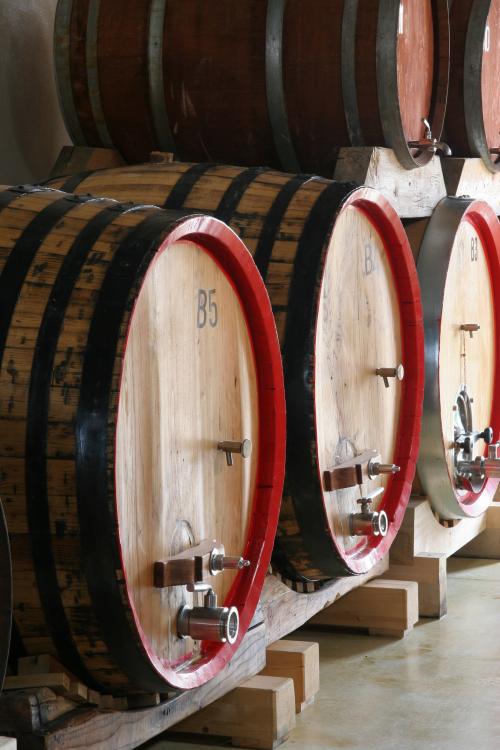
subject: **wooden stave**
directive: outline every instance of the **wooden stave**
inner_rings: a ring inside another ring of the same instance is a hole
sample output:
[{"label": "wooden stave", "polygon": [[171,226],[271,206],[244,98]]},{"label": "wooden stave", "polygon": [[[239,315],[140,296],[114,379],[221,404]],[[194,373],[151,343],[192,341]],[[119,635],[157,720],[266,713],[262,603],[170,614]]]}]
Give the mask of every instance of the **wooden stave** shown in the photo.
[{"label": "wooden stave", "polygon": [[[356,49],[363,52],[357,56],[346,55],[345,41],[342,63],[334,75],[337,98],[336,111],[331,113],[327,129],[318,121],[320,138],[328,138],[319,158],[314,141],[319,135],[299,138],[301,106],[292,105],[300,84],[290,85],[290,64],[295,57],[287,53],[286,34],[294,8],[286,7],[286,0],[269,0],[267,5],[249,0],[249,16],[246,10],[234,21],[234,12],[211,7],[207,17],[203,19],[204,39],[210,38],[233,15],[233,23],[242,23],[234,27],[230,39],[244,41],[248,60],[258,62],[258,72],[241,83],[247,94],[241,97],[237,108],[238,124],[234,126],[231,139],[227,139],[225,125],[231,119],[228,112],[213,113],[213,103],[193,105],[196,111],[210,112],[211,132],[199,133],[199,123],[186,116],[183,106],[171,96],[165,108],[159,104],[158,88],[164,73],[155,75],[155,82],[143,80],[141,86],[137,85],[141,68],[152,70],[158,46],[150,29],[149,39],[135,51],[141,58],[141,66],[135,61],[121,60],[123,78],[129,82],[127,92],[116,94],[106,64],[105,43],[100,40],[101,55],[99,72],[97,62],[72,40],[86,36],[84,7],[97,2],[107,11],[108,0],[71,0],[75,11],[71,21],[70,55],[72,68],[79,70],[78,86],[68,87],[68,77],[62,67],[64,55],[56,55],[59,60],[61,99],[72,133],[75,107],[85,125],[85,145],[102,146],[109,142],[103,125],[108,122],[111,139],[130,163],[147,160],[149,152],[162,147],[158,134],[158,123],[164,123],[162,142],[172,145],[172,132],[179,158],[190,161],[214,160],[248,165],[266,164],[289,172],[307,171],[331,177],[339,146],[358,145],[385,145],[394,149],[401,163],[408,170],[427,163],[432,156],[431,150],[417,151],[408,147],[398,100],[397,29],[400,0],[378,0],[369,10],[379,22],[372,25],[376,33],[370,33],[370,25],[360,21],[348,3],[343,10],[326,8],[330,21],[337,21],[335,36],[349,37],[349,24],[355,24],[351,38],[359,37]],[[429,118],[434,136],[440,139],[448,86],[449,43],[447,0],[433,0],[437,41],[435,72],[436,71]],[[181,67],[179,80],[168,76],[169,62],[164,62],[166,92],[186,83],[185,71],[196,69],[198,59],[194,51]],[[208,12],[196,3],[183,4],[184,31],[200,26],[199,12]],[[155,8],[165,14],[166,28],[176,28],[175,7],[167,4],[166,0],[156,0]],[[93,107],[100,114],[92,118],[92,95],[96,101],[95,85],[88,84],[101,79],[102,104]],[[127,99],[133,98],[135,111],[142,111],[142,119],[139,124],[135,115],[133,124],[127,114]],[[365,49],[369,49],[369,74],[374,76],[372,86],[364,86]],[[334,98],[329,80],[324,88],[329,94],[321,99],[328,107]],[[348,107],[347,121],[353,118],[357,125],[346,127],[341,86]],[[168,46],[164,56],[172,54],[172,65],[178,65],[178,53]],[[69,0],[60,0],[58,29],[63,23],[64,6]],[[220,55],[224,45],[214,45],[211,55]],[[262,38],[258,44],[248,40],[258,32]],[[213,64],[224,70],[224,55]],[[218,99],[234,101],[237,92]],[[140,22],[142,28],[147,21],[144,8]],[[59,32],[58,39],[66,40],[67,36]],[[125,122],[132,126],[126,134]],[[242,71],[251,69],[249,61]],[[132,11],[137,10],[137,3],[132,3]],[[115,41],[123,35],[116,32]],[[213,89],[212,84],[200,88]],[[358,95],[357,84],[363,91]],[[360,15],[367,9],[362,5]],[[203,54],[203,58],[210,58],[210,54]],[[146,94],[150,89],[149,103]]]},{"label": "wooden stave", "polygon": [[445,127],[445,134],[455,156],[481,158],[489,171],[493,173],[500,171],[500,157],[494,157],[490,152],[490,145],[487,141],[483,117],[482,80],[483,41],[492,0],[453,0],[450,11],[450,38],[451,42],[450,79]]},{"label": "wooden stave", "polygon": [[[440,448],[444,443],[440,419],[439,402],[436,409],[435,393],[439,391],[438,379],[439,375],[438,348],[439,334],[436,330],[436,321],[440,321],[441,311],[440,305],[446,281],[447,262],[452,251],[456,235],[462,222],[469,221],[477,228],[485,244],[491,268],[492,287],[496,298],[500,292],[500,226],[492,209],[486,202],[467,197],[449,197],[442,200],[429,221],[419,222],[422,226],[416,229],[415,240],[412,244],[416,258],[422,292],[424,319],[426,362],[426,380],[422,426],[421,446],[417,468],[417,479],[438,517],[445,520],[458,520],[480,516],[493,501],[499,480],[490,479],[480,494],[467,493],[462,500],[450,482],[445,456]],[[496,436],[500,428],[500,403],[493,401],[491,424]],[[500,343],[500,313],[497,305],[495,312],[497,348]],[[500,377],[497,371],[493,393],[498,393],[500,388]]]},{"label": "wooden stave", "polygon": [[[292,385],[287,363],[287,347],[298,337],[288,318],[283,324],[283,306],[273,290],[274,283],[269,271],[273,256],[273,244],[283,233],[290,232],[287,220],[287,206],[302,193],[305,197],[314,187],[317,192],[307,198],[307,206],[301,208],[301,229],[294,241],[299,244],[306,221],[317,230],[317,237],[303,244],[318,254],[342,206],[348,201],[354,185],[345,185],[339,193],[330,181],[305,175],[290,176],[259,168],[244,169],[203,164],[193,165],[175,163],[169,164],[149,164],[82,174],[52,181],[56,186],[70,184],[76,192],[106,194],[125,199],[142,199],[173,208],[190,208],[207,211],[207,193],[214,193],[213,184],[208,182],[205,189],[200,185],[205,180],[209,180],[212,172],[229,177],[228,187],[218,191],[216,200],[210,202],[209,211],[225,221],[244,238],[267,285],[277,322],[279,335],[284,355],[288,421],[287,455],[293,446],[299,446],[299,460],[287,461],[295,469],[297,482],[301,485],[303,476],[307,476],[310,485],[318,490],[309,502],[316,502],[317,522],[312,524],[309,547],[305,545],[301,537],[282,541],[285,536],[278,531],[273,563],[286,579],[306,584],[341,575],[349,575],[367,571],[353,562],[342,560],[334,541],[324,535],[325,525],[322,502],[317,503],[321,488],[316,470],[310,470],[316,459],[312,444],[305,450],[303,435],[314,429],[310,393],[302,389],[299,401],[309,404],[309,414],[303,419],[294,416],[291,406],[298,400],[291,396]],[[266,204],[267,213],[261,236],[248,236],[247,217],[239,214],[238,201],[246,197],[241,185],[249,192],[262,180],[267,191],[267,181],[279,179],[279,191],[275,184]],[[283,501],[280,525],[300,528],[293,502]],[[390,212],[389,205],[371,190],[373,221],[380,220],[384,211]],[[423,371],[417,362],[415,380],[417,393],[415,404],[423,394]],[[406,237],[398,219],[392,214],[397,231],[392,227],[394,241],[404,245]],[[423,330],[419,331],[420,319],[413,330],[416,335],[414,346],[417,361],[423,343]],[[295,358],[296,383],[303,383],[302,373],[308,371],[309,366]],[[411,423],[408,428],[413,448],[409,453],[416,458],[415,447],[418,438]],[[318,281],[316,277],[304,297],[312,301]],[[416,271],[412,281],[412,295],[419,296]],[[312,560],[310,550],[319,548],[318,539],[322,539],[322,551]],[[403,498],[410,497],[411,481],[404,483]],[[290,479],[287,471],[284,497],[290,496]],[[421,416],[421,405],[416,407],[415,422],[419,423]],[[317,220],[310,220],[309,210],[317,209]],[[301,569],[289,561],[307,560]],[[326,200],[327,210],[318,209],[320,200]],[[327,191],[332,189],[338,194],[328,198]],[[286,296],[291,300],[291,279]],[[196,193],[195,204],[190,200],[191,192]],[[309,505],[305,511],[306,522],[309,514]],[[177,180],[171,178],[177,174],[182,176]],[[286,232],[279,227],[287,226]],[[362,189],[355,192],[361,196]],[[308,346],[300,339],[302,346]]]},{"label": "wooden stave", "polygon": [[[255,347],[263,362],[259,367],[259,401],[268,416],[266,431],[260,427],[258,481],[255,504],[260,513],[254,510],[248,550],[256,564],[248,575],[238,579],[228,597],[228,604],[241,605],[240,634],[234,647],[207,644],[200,668],[178,678],[172,668],[159,669],[134,625],[132,606],[128,602],[124,574],[120,575],[120,549],[109,542],[118,535],[112,528],[113,503],[107,502],[114,487],[114,472],[109,470],[109,453],[89,450],[93,443],[88,440],[87,413],[80,394],[95,380],[95,348],[89,344],[101,340],[101,353],[109,349],[109,338],[102,334],[116,307],[116,298],[106,308],[106,299],[97,300],[95,313],[100,304],[102,325],[96,326],[94,313],[83,357],[78,411],[75,405],[76,434],[82,436],[77,440],[73,481],[81,486],[89,482],[89,473],[101,464],[101,483],[96,481],[93,495],[87,487],[85,502],[79,503],[78,539],[85,541],[74,566],[75,578],[84,566],[87,576],[76,588],[83,603],[73,611],[63,604],[64,589],[60,591],[56,576],[67,568],[65,557],[71,549],[57,540],[57,534],[46,529],[45,550],[40,550],[40,527],[46,522],[31,503],[31,540],[11,527],[14,565],[20,568],[17,577],[22,579],[29,567],[31,579],[39,583],[41,599],[34,625],[31,613],[23,622],[18,605],[15,632],[26,637],[16,645],[19,652],[33,640],[32,652],[54,652],[71,672],[92,688],[115,693],[189,688],[202,684],[219,672],[235,652],[248,627],[256,607],[272,550],[273,535],[267,530],[276,527],[284,468],[284,400],[281,364],[271,310],[264,288],[247,250],[224,225],[206,217],[192,216],[183,220],[178,212],[163,212],[152,206],[134,206],[104,199],[70,196],[49,189],[20,187],[0,194],[0,212],[18,199],[38,193],[47,195],[53,204],[46,207],[51,215],[46,230],[50,234],[51,226],[80,207],[95,204],[97,212],[72,243],[73,263],[84,245],[89,255],[108,230],[117,251],[111,260],[118,269],[116,285],[123,286],[126,272],[133,272],[123,253],[141,253],[140,273],[145,272],[144,259],[153,258],[156,248],[163,246],[166,236],[173,241],[184,236],[203,243],[248,298],[244,308],[256,318],[250,325]],[[133,306],[127,297],[115,357],[106,380],[116,402],[119,396],[120,354],[126,344],[127,328]],[[101,409],[101,433],[105,441],[115,426],[111,410]],[[34,360],[30,381],[30,397],[41,396],[34,384],[33,370],[43,379],[43,363]],[[62,291],[55,288],[46,309],[53,312]],[[137,215],[134,226],[117,227],[121,217]],[[71,287],[70,269],[68,265],[57,279]],[[48,551],[55,558],[44,560],[44,566],[32,562]],[[43,244],[42,220],[33,235]],[[3,483],[9,482],[8,459],[4,459],[6,471]],[[37,468],[48,480],[44,460]],[[45,369],[48,389],[52,372],[51,366]],[[32,412],[26,409],[26,423],[33,422]],[[22,605],[22,585],[15,604]],[[5,336],[1,338],[0,352],[5,353]],[[34,223],[42,215],[34,210]],[[146,241],[145,227],[150,233],[150,243]],[[41,350],[50,354],[50,343]],[[0,335],[9,328],[4,321]],[[43,498],[36,493],[38,507]],[[94,647],[95,655],[86,652]],[[74,636],[80,636],[78,647]],[[27,446],[30,442],[28,425]]]},{"label": "wooden stave", "polygon": [[12,569],[9,538],[4,509],[0,500],[0,696],[2,691],[7,669],[9,659],[12,622],[12,608],[13,604],[12,597]]}]

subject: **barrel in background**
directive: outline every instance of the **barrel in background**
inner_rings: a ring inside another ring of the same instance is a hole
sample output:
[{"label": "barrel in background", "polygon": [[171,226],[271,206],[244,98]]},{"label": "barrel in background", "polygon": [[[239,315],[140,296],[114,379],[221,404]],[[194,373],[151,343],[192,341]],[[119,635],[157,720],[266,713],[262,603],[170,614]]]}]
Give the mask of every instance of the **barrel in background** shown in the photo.
[{"label": "barrel in background", "polygon": [[421,446],[418,464],[418,476],[434,510],[444,519],[457,519],[481,515],[492,501],[498,484],[500,449],[495,443],[500,437],[500,379],[497,359],[500,343],[500,325],[498,297],[500,290],[500,225],[492,209],[487,203],[469,198],[446,198],[439,204],[430,220],[418,221],[408,228],[417,260],[424,309],[426,378]]},{"label": "barrel in background", "polygon": [[[369,571],[387,552],[399,528],[410,493],[418,450],[423,390],[423,334],[418,279],[402,224],[389,203],[375,192],[317,177],[287,175],[267,169],[174,163],[134,165],[55,180],[52,184],[81,193],[92,192],[125,200],[138,200],[178,209],[203,210],[228,222],[249,247],[268,289],[279,334],[284,364],[287,401],[287,475],[274,558],[275,567],[289,580],[307,583],[332,577]],[[387,536],[380,534],[379,515],[369,516],[365,535],[351,535],[351,519],[364,508],[357,500],[382,488],[386,490],[364,506],[369,514],[382,511],[388,515]],[[331,490],[331,472],[351,461],[347,474],[352,482],[357,456],[364,454],[362,489],[356,483]],[[400,465],[400,473],[366,475],[370,449],[383,465]],[[376,370],[391,370],[386,378]]]},{"label": "barrel in background", "polygon": [[60,0],[56,18],[55,52],[61,104],[68,129],[76,145],[114,147],[131,163],[147,159],[152,150],[174,151],[183,160],[270,166],[290,172],[309,172],[332,177],[339,146],[387,146],[393,148],[404,167],[411,169],[428,161],[436,150],[423,119],[427,119],[433,138],[439,140],[444,120],[449,68],[448,0],[377,0],[373,2],[345,2],[341,0],[254,0],[206,2],[202,0],[122,0],[119,14],[113,0]]},{"label": "barrel in background", "polygon": [[264,285],[246,248],[231,230],[211,217],[191,216],[87,196],[78,197],[45,188],[17,188],[0,194],[0,276],[2,369],[0,378],[2,490],[12,543],[15,627],[28,654],[52,653],[87,686],[112,694],[196,687],[217,674],[234,654],[253,616],[270,559],[280,503],[284,468],[285,420],[281,360],[273,317]]},{"label": "barrel in background", "polygon": [[453,150],[455,156],[470,157],[481,157],[489,170],[494,173],[500,171],[500,96],[499,91],[500,69],[500,0],[453,0],[450,13],[451,53],[450,86],[446,122],[446,138]]}]

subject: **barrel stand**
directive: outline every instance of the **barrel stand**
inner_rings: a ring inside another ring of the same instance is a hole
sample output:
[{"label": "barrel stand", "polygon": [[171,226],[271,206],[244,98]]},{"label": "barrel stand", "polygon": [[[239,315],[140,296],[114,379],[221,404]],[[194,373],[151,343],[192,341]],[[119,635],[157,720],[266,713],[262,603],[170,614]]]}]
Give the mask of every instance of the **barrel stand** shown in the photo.
[{"label": "barrel stand", "polygon": [[496,559],[500,559],[500,502],[494,502],[482,516],[456,521],[440,521],[435,515],[427,498],[414,496],[410,502],[400,532],[391,549],[389,569],[385,575],[391,579],[419,582],[419,610],[422,617],[442,618],[447,612],[447,559],[453,555]]},{"label": "barrel stand", "polygon": [[500,172],[490,172],[481,158],[453,158],[443,159],[442,165],[447,194],[456,196],[469,195],[477,199],[482,199],[488,201],[494,209],[497,215],[500,215]]}]

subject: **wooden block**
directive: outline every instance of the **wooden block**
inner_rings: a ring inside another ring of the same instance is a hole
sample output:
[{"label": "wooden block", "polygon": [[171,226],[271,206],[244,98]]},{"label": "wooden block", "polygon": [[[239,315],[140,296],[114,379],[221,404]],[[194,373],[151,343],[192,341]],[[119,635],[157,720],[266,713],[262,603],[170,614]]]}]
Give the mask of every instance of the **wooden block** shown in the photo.
[{"label": "wooden block", "polygon": [[73,175],[81,172],[120,167],[125,164],[124,160],[116,150],[112,149],[75,146],[64,146],[51,172],[51,178]]},{"label": "wooden block", "polygon": [[4,692],[0,698],[0,723],[1,731],[8,733],[25,735],[37,732],[45,725],[54,721],[71,712],[76,708],[76,704],[62,696],[56,695],[54,691],[47,688],[40,688],[33,690]]},{"label": "wooden block", "polygon": [[313,702],[320,686],[319,653],[319,643],[289,640],[281,640],[266,648],[266,668],[260,673],[263,675],[279,677],[288,677],[293,678],[295,694],[295,707],[296,713],[300,713],[305,707]]},{"label": "wooden block", "polygon": [[477,199],[482,199],[487,201],[491,204],[497,215],[500,215],[500,173],[491,173],[480,158],[447,158],[442,160],[443,173],[448,195],[456,196],[467,195]]},{"label": "wooden block", "polygon": [[445,554],[438,556],[422,556],[413,558],[412,563],[408,565],[391,564],[388,572],[383,576],[395,580],[414,581],[418,583],[419,612],[420,617],[429,617],[440,618],[447,614],[447,558]]},{"label": "wooden block", "polygon": [[160,700],[160,696],[157,692],[153,694],[140,694],[128,696],[127,701],[129,710],[130,709],[146,708],[159,705],[161,701]]},{"label": "wooden block", "polygon": [[18,676],[25,675],[67,672],[57,659],[51,655],[45,653],[44,655],[30,656],[19,658],[17,664]]},{"label": "wooden block", "polygon": [[458,554],[462,557],[466,557],[492,559],[500,559],[500,502],[495,501],[486,512],[486,528],[479,535],[460,550]]},{"label": "wooden block", "polygon": [[404,637],[413,627],[418,620],[418,583],[410,581],[398,581],[377,579],[366,584],[350,593],[331,606],[319,613],[310,621],[312,625],[367,628],[372,635],[384,635],[392,637]]},{"label": "wooden block", "polygon": [[114,711],[118,711],[127,710],[129,707],[128,699],[125,697],[115,697],[111,695],[101,695],[100,698],[99,707],[101,710]]},{"label": "wooden block", "polygon": [[0,737],[0,750],[17,750],[17,740],[12,738],[2,737]]},{"label": "wooden block", "polygon": [[480,534],[486,527],[486,513],[477,518],[462,519],[457,525],[450,527],[444,527],[435,517],[430,504],[427,498],[412,498],[409,503],[399,532],[391,548],[391,564],[412,564],[415,557],[432,556],[436,557],[441,555],[450,556]]},{"label": "wooden block", "polygon": [[434,157],[426,166],[410,170],[404,169],[399,163],[392,150],[386,148],[358,147],[340,148],[333,178],[340,181],[351,181],[377,189],[391,202],[401,218],[417,218],[431,216],[434,209],[441,199],[446,196],[446,189],[439,157]]},{"label": "wooden block", "polygon": [[21,690],[41,688],[49,688],[58,694],[67,695],[71,689],[71,679],[64,671],[58,673],[30,674],[7,677],[4,684],[4,690]]},{"label": "wooden block", "polygon": [[174,732],[208,735],[231,738],[233,745],[240,747],[272,750],[287,739],[288,735],[295,725],[295,707],[294,684],[292,678],[286,678],[259,675],[252,678],[211,705],[174,727]]}]

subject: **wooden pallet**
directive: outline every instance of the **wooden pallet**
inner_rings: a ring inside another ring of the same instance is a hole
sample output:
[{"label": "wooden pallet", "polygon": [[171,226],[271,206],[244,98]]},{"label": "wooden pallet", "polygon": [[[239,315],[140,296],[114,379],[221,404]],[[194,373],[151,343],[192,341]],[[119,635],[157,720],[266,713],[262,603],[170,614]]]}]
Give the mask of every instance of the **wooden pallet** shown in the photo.
[{"label": "wooden pallet", "polygon": [[486,552],[497,549],[500,558],[500,502],[494,502],[485,514],[477,518],[465,519],[449,524],[440,523],[434,514],[428,500],[423,497],[411,499],[401,529],[391,549],[389,570],[384,575],[391,579],[416,581],[419,585],[419,610],[422,617],[443,617],[447,611],[447,559],[459,551],[461,556],[488,556]]}]

